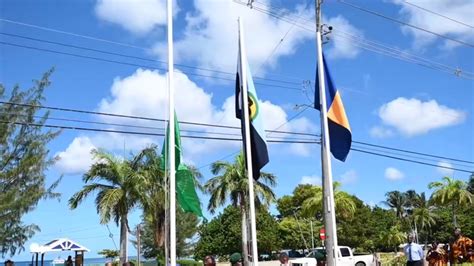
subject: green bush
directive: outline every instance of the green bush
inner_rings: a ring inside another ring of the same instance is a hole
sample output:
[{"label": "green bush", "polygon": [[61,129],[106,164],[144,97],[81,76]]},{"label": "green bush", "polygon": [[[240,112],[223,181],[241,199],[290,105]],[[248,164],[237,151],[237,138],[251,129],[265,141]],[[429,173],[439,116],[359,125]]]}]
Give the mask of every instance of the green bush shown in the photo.
[{"label": "green bush", "polygon": [[204,263],[193,260],[177,260],[177,264],[180,264],[182,266],[202,266],[203,264]]}]

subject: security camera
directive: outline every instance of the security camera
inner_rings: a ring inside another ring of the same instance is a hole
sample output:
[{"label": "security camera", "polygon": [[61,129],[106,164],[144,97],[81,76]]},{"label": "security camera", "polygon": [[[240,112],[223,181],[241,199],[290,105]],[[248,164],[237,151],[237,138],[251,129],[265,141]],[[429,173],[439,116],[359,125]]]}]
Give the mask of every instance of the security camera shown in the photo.
[{"label": "security camera", "polygon": [[333,27],[332,26],[328,26],[328,30],[331,31],[332,31]]}]

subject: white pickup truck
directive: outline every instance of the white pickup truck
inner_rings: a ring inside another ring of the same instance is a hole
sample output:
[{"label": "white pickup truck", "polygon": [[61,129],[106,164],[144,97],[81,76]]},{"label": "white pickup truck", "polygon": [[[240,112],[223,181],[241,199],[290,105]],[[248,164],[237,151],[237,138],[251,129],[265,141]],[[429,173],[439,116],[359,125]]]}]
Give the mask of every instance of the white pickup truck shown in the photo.
[{"label": "white pickup truck", "polygon": [[[349,247],[345,246],[339,246],[338,251],[337,266],[378,266],[377,259],[374,255],[354,255]],[[324,248],[318,248],[311,252],[304,258],[295,259],[290,261],[291,265],[298,266],[317,266],[317,260],[320,256],[315,255],[318,252],[325,252]]]}]

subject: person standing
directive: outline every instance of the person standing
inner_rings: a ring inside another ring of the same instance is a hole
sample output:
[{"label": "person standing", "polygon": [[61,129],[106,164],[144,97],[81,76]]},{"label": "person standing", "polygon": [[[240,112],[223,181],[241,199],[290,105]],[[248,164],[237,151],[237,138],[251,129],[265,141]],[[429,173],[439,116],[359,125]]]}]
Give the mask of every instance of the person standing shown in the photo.
[{"label": "person standing", "polygon": [[431,248],[428,252],[426,258],[428,262],[428,266],[446,266],[447,264],[447,254],[444,249],[440,247],[437,241],[435,241],[434,243],[433,241]]},{"label": "person standing", "polygon": [[209,255],[205,257],[203,261],[204,266],[216,266],[216,262],[213,256]]},{"label": "person standing", "polygon": [[73,266],[73,261],[71,256],[68,256],[67,260],[65,262],[65,266]]},{"label": "person standing", "polygon": [[280,266],[288,266],[289,264],[289,257],[287,253],[285,252],[281,252],[279,256]]},{"label": "person standing", "polygon": [[470,238],[466,237],[461,234],[461,228],[455,228],[454,233],[454,240],[451,244],[450,260],[451,264],[457,264],[467,262],[474,262],[474,243]]},{"label": "person standing", "polygon": [[230,259],[231,266],[243,266],[243,259],[241,254],[239,253],[234,253],[230,256],[229,260]]},{"label": "person standing", "polygon": [[407,259],[407,266],[423,266],[424,253],[422,247],[416,243],[414,243],[414,238],[415,238],[413,234],[409,234],[408,237],[408,243],[404,248],[404,253]]}]

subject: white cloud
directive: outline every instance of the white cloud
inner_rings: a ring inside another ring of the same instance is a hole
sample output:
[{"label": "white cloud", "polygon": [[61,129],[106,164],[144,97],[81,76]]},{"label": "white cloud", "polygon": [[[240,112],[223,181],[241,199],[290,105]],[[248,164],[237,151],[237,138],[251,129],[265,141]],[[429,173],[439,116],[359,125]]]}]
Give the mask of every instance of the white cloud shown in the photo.
[{"label": "white cloud", "polygon": [[340,176],[340,180],[341,184],[345,185],[352,184],[356,182],[358,178],[357,172],[354,170],[350,170],[344,173]]},{"label": "white cloud", "polygon": [[[469,27],[465,26],[428,12],[407,3],[401,0],[395,0],[394,2],[402,7],[400,13],[408,23],[433,32],[466,42],[474,42],[474,31]],[[470,0],[458,0],[454,2],[449,0],[425,1],[427,0],[412,0],[411,3],[424,8],[465,23],[472,24],[472,10],[474,10],[474,1]],[[402,26],[402,31],[406,34],[413,36],[414,40],[413,46],[418,49],[433,43],[437,40],[443,40],[444,44],[444,48],[450,48],[461,45],[457,43],[439,38],[431,34],[406,26]]]},{"label": "white cloud", "polygon": [[[130,76],[115,79],[111,87],[111,95],[101,100],[98,106],[98,112],[115,113],[133,116],[142,116],[163,119],[167,118],[168,110],[167,78],[166,74],[155,71],[139,69]],[[180,121],[189,121],[200,123],[239,126],[240,122],[235,117],[234,96],[228,97],[220,106],[213,103],[213,96],[199,87],[184,74],[177,71],[175,75],[175,99],[177,115]],[[101,133],[89,136],[88,140],[97,147],[122,154],[125,145],[127,153],[141,149],[153,143],[161,144],[162,138],[150,136],[137,136],[112,133]],[[265,129],[304,132],[313,131],[317,127],[304,117],[288,121],[288,115],[283,108],[268,101],[263,101],[261,106]],[[202,158],[202,154],[211,155],[215,152],[231,148],[235,151],[239,150],[242,144],[240,142],[208,140],[183,138],[184,154],[186,160],[195,161]],[[156,121],[134,120],[112,117],[102,117],[102,122],[111,122],[121,124],[130,124],[138,126],[155,127],[154,129],[129,129],[135,131],[157,133],[164,134],[165,123]],[[186,131],[191,129],[203,131],[207,136],[215,136],[212,132],[240,134],[240,130],[192,126],[181,124],[182,135],[196,134]],[[270,149],[279,148],[288,149],[298,155],[303,156],[307,155],[306,150],[290,145],[270,145]],[[273,133],[270,137],[284,138],[289,136]],[[224,136],[238,138],[240,136]],[[184,94],[186,97],[177,97]]]},{"label": "white cloud", "polygon": [[387,138],[393,136],[394,134],[392,130],[388,128],[381,126],[375,126],[370,129],[369,133],[372,137],[377,138]]},{"label": "white cloud", "polygon": [[[251,67],[257,68],[264,62],[284,35],[292,25],[286,22],[252,9],[244,5],[238,4],[231,0],[212,1],[212,5],[208,0],[194,0],[195,12],[186,13],[186,25],[182,38],[175,41],[175,60],[196,63],[202,67],[218,69],[233,70],[236,66],[238,42],[238,17],[243,17],[247,54]],[[275,66],[277,61],[280,57],[295,54],[298,45],[309,39],[314,39],[314,33],[294,26],[282,43],[266,64],[266,68]],[[312,9],[303,10],[302,5],[284,14],[304,18],[312,18]],[[163,41],[154,46],[156,53],[162,58],[166,58],[166,45]],[[264,0],[259,2],[266,5],[270,1]]]},{"label": "white cloud", "polygon": [[332,58],[353,58],[357,56],[360,52],[361,48],[354,45],[354,42],[347,38],[340,36],[342,35],[346,35],[346,33],[362,38],[364,37],[363,32],[355,27],[346,19],[343,16],[339,15],[328,19],[325,23],[333,27],[334,33],[330,35],[331,41],[330,40],[331,47],[328,52],[328,56]]},{"label": "white cloud", "polygon": [[[384,125],[395,129],[400,133],[408,137],[424,134],[432,130],[445,127],[456,125],[461,123],[465,120],[466,114],[460,110],[452,109],[443,105],[438,104],[435,100],[431,100],[424,102],[414,98],[409,99],[400,97],[381,106],[378,111],[378,114]],[[374,133],[382,133],[380,132],[375,132],[379,129],[376,129]]]},{"label": "white cloud", "polygon": [[389,180],[394,181],[400,180],[404,178],[404,173],[397,169],[393,167],[389,167],[385,169],[385,178]]},{"label": "white cloud", "polygon": [[90,166],[93,162],[91,151],[96,148],[92,141],[87,137],[76,137],[66,149],[65,151],[56,154],[59,158],[55,165],[58,170],[65,174],[79,174],[85,172]]},{"label": "white cloud", "polygon": [[[140,1],[132,0],[98,0],[95,7],[95,14],[101,19],[108,22],[120,25],[123,28],[135,34],[144,34],[153,30],[156,26],[165,25],[167,17],[166,14],[166,0],[138,0]],[[174,9],[176,12],[178,9],[175,0]]]},{"label": "white cloud", "polygon": [[299,184],[305,184],[316,185],[320,185],[322,184],[322,180],[321,177],[314,175],[310,175],[312,176],[303,176],[300,181]]},{"label": "white cloud", "polygon": [[452,169],[448,169],[448,168],[452,168],[453,166],[452,164],[446,161],[441,161],[437,163],[439,164],[438,165],[437,169],[438,173],[439,173],[444,176],[448,176],[453,177],[453,175],[454,171]]}]

